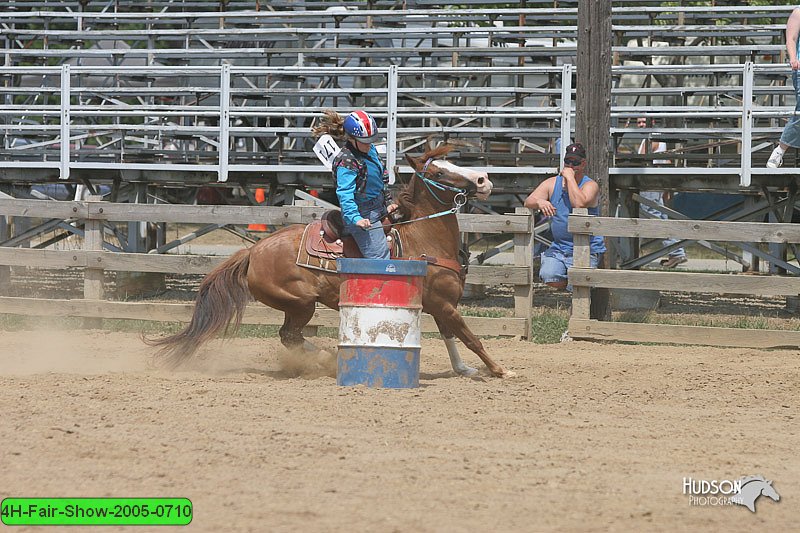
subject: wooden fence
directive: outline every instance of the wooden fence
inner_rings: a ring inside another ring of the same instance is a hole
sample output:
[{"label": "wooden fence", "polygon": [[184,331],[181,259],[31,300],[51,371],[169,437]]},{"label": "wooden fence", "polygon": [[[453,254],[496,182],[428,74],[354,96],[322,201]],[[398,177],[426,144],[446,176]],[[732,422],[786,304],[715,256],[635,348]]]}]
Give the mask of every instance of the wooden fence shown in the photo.
[{"label": "wooden fence", "polygon": [[582,214],[572,214],[569,219],[569,229],[574,235],[574,267],[569,270],[569,278],[573,287],[572,310],[569,326],[569,335],[576,339],[582,339],[689,344],[764,348],[800,346],[800,331],[793,331],[614,322],[601,321],[590,319],[590,290],[595,287],[614,289],[649,289],[671,291],[778,296],[800,295],[800,276],[769,276],[653,271],[590,269],[589,241],[592,234],[607,237],[662,238],[666,235],[678,239],[756,243],[800,243],[800,224],[679,220],[657,220],[593,217]]},{"label": "wooden fence", "polygon": [[[107,221],[139,221],[173,223],[230,224],[262,223],[277,226],[311,222],[325,212],[321,207],[207,206],[152,204],[126,204],[97,201],[63,201],[0,199],[0,216],[23,217],[85,221],[84,249],[65,251],[0,247],[0,266],[32,267],[45,269],[82,268],[84,273],[84,298],[68,300],[0,297],[0,313],[47,316],[68,316],[165,321],[189,321],[194,303],[127,302],[106,300],[103,291],[103,274],[105,270],[189,274],[205,274],[227,258],[218,256],[138,254],[103,251],[103,224]],[[488,285],[509,284],[515,286],[515,316],[501,318],[479,317],[464,317],[470,328],[477,335],[529,336],[532,301],[532,217],[528,209],[519,209],[516,215],[488,215],[458,214],[461,231],[467,233],[495,233],[514,234],[514,266],[470,266],[466,283]],[[254,302],[246,310],[243,322],[253,324],[283,324],[283,314]],[[308,326],[338,327],[339,321],[337,311],[319,308]],[[437,332],[432,316],[423,315],[422,326],[423,332]]]}]

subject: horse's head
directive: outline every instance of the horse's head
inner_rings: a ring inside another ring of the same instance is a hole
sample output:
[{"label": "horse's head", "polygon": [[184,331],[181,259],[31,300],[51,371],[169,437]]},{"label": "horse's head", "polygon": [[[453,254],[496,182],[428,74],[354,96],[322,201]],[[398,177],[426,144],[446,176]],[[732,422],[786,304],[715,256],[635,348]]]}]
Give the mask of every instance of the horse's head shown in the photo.
[{"label": "horse's head", "polygon": [[772,481],[766,481],[761,487],[761,494],[770,498],[776,501],[780,501],[780,496],[777,492],[772,485]]},{"label": "horse's head", "polygon": [[[444,186],[463,191],[465,195],[483,200],[487,199],[491,193],[493,185],[485,171],[478,171],[460,167],[448,161],[437,160],[436,158],[444,155],[450,151],[453,147],[449,145],[445,145],[429,151],[419,157],[405,156],[407,161],[415,171],[416,175],[424,180],[428,180]],[[459,192],[444,188],[455,193]]]}]

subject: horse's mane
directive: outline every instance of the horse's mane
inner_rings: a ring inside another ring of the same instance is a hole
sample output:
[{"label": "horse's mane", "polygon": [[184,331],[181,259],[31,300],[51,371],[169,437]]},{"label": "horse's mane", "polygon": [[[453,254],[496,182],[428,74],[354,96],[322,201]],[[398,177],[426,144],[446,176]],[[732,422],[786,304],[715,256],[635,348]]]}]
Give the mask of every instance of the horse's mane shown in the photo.
[{"label": "horse's mane", "polygon": [[740,479],[741,485],[742,486],[743,486],[753,481],[758,481],[767,482],[767,480],[761,475],[752,475],[754,476],[750,476],[744,477]]},{"label": "horse's mane", "polygon": [[434,148],[432,148],[426,151],[420,158],[425,160],[430,159],[438,159],[449,153],[449,152],[455,148],[455,146],[450,144],[444,144]]},{"label": "horse's mane", "polygon": [[[413,210],[415,193],[415,185],[417,181],[412,174],[412,177],[406,185],[400,191],[398,195],[398,203],[403,213],[404,217],[409,217]],[[426,161],[429,159],[439,159],[455,148],[452,144],[444,144],[434,148],[429,149],[417,159]]]},{"label": "horse's mane", "polygon": [[325,134],[328,134],[337,139],[344,139],[346,136],[343,125],[344,117],[340,115],[335,111],[331,109],[326,109],[322,117],[316,126],[312,126],[311,130],[314,137],[319,137]]}]

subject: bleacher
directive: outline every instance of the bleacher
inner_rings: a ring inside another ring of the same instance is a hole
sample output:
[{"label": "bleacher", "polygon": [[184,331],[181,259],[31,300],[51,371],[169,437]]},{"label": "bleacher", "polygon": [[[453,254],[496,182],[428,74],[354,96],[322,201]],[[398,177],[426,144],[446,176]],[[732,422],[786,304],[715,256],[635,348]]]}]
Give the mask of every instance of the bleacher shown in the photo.
[{"label": "bleacher", "polygon": [[[356,2],[178,1],[55,2],[9,1],[0,16],[5,63],[0,72],[3,178],[7,181],[100,180],[136,178],[171,185],[221,182],[326,187],[331,182],[311,151],[310,126],[326,107],[345,112],[355,107],[367,108],[386,125],[387,109],[396,98],[397,123],[389,125],[397,138],[397,153],[419,150],[425,142],[447,140],[460,144],[459,162],[486,168],[498,177],[501,202],[512,202],[557,168],[556,142],[562,135],[562,124],[573,122],[576,33],[577,1],[461,2],[459,9],[424,0]],[[647,135],[657,134],[670,145],[671,169],[658,169],[654,176],[683,176],[689,184],[700,168],[740,187],[743,174],[758,178],[770,150],[794,104],[782,39],[790,6],[659,7],[615,1],[613,15],[612,174],[622,187],[634,170],[650,163],[629,149]],[[658,119],[657,128],[639,130],[630,120],[642,115]],[[753,113],[752,123],[743,127],[746,108]],[[756,65],[750,78],[745,72],[748,61]]]}]

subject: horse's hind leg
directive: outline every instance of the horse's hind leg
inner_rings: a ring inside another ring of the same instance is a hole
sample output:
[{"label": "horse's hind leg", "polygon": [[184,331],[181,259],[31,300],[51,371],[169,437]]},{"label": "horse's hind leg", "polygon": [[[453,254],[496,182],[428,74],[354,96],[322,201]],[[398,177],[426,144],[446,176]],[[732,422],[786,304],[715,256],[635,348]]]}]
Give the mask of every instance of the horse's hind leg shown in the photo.
[{"label": "horse's hind leg", "polygon": [[313,301],[309,304],[295,307],[289,310],[284,310],[285,314],[284,322],[279,331],[281,342],[287,349],[292,350],[302,349],[306,351],[317,352],[320,350],[311,343],[305,340],[302,331],[311,319],[315,311],[315,305]]},{"label": "horse's hind leg", "polygon": [[515,373],[508,371],[490,357],[484,348],[481,342],[469,329],[457,309],[451,303],[446,303],[435,315],[436,322],[443,324],[445,328],[453,333],[472,351],[485,363],[489,370],[494,376],[501,377],[514,377]]},{"label": "horse's hind leg", "polygon": [[452,331],[448,330],[438,318],[434,317],[437,326],[448,351],[449,356],[453,370],[459,375],[468,377],[477,374],[478,370],[465,364],[461,358],[457,346],[455,337]]}]

